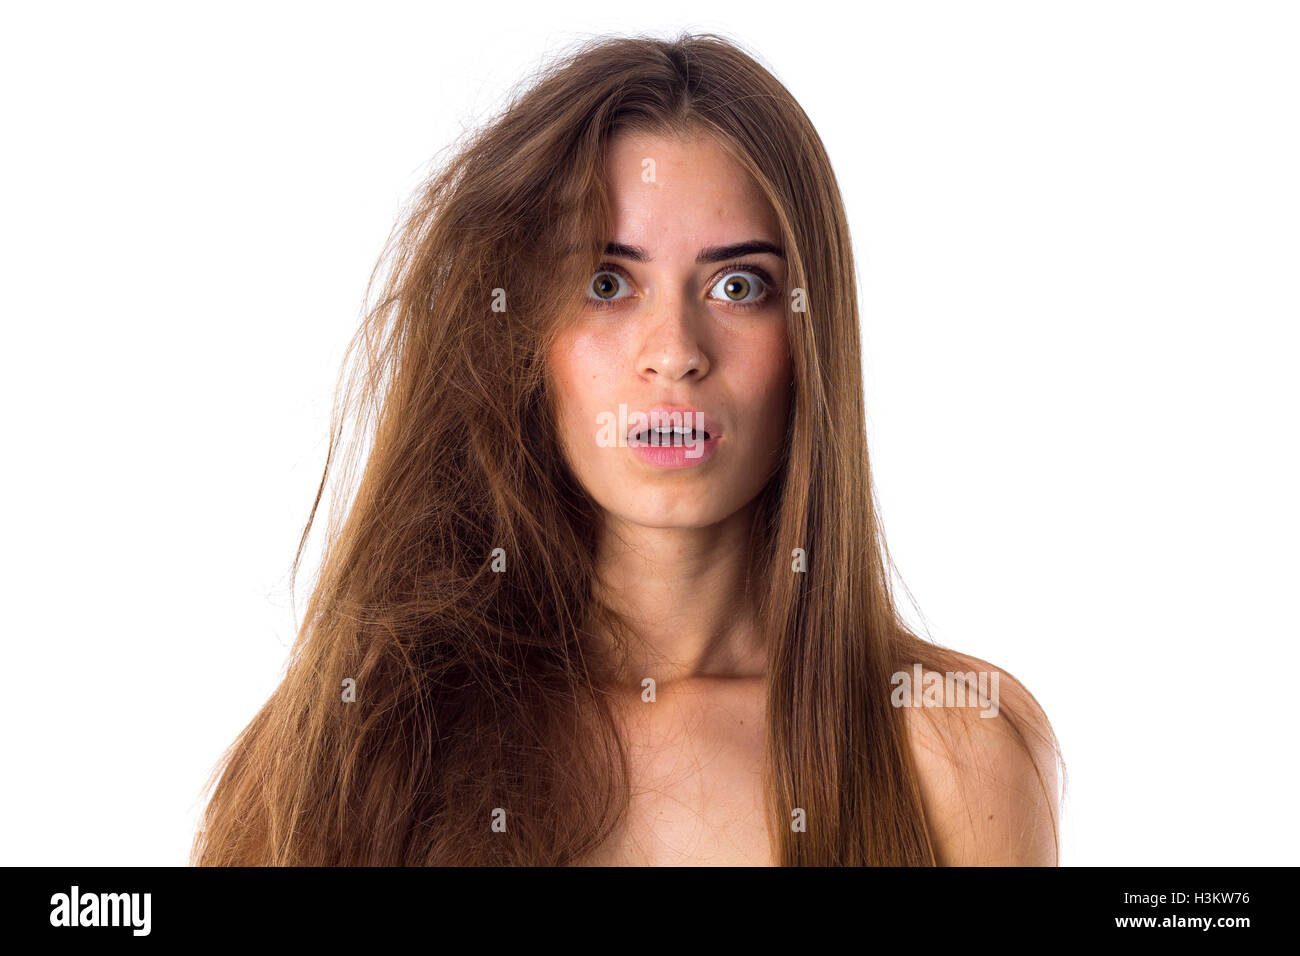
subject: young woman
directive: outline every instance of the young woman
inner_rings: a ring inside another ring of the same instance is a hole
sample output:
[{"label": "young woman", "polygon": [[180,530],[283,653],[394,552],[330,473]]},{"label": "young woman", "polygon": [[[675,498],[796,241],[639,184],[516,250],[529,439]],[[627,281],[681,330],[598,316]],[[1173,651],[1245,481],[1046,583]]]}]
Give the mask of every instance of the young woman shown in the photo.
[{"label": "young woman", "polygon": [[[284,681],[226,754],[193,851],[196,864],[1051,864],[1057,861],[1058,749],[1047,718],[1022,686],[984,662],[920,640],[896,614],[869,473],[853,257],[840,195],[820,139],[789,92],[733,43],[708,34],[677,39],[601,38],[546,70],[432,177],[391,241],[391,271],[355,342],[360,360],[340,393],[322,492],[349,413],[374,434],[358,483],[332,511],[324,559]],[[294,562],[295,573],[322,496],[319,491]],[[343,460],[351,475],[360,443]]]}]

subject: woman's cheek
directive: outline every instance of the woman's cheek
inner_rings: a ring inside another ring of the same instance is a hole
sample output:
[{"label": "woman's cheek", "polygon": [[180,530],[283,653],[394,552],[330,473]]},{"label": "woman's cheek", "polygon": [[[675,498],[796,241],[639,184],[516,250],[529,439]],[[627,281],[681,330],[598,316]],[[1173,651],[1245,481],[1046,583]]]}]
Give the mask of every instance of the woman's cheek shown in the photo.
[{"label": "woman's cheek", "polygon": [[791,379],[793,370],[784,324],[755,344],[750,354],[750,364],[745,377],[747,390],[756,403],[757,429],[765,453],[775,453],[785,434],[792,392]]},{"label": "woman's cheek", "polygon": [[736,393],[748,396],[765,404],[780,403],[785,400],[792,373],[792,365],[784,325],[760,336],[755,336],[741,344],[741,348],[737,349],[731,366],[735,379],[741,386]]},{"label": "woman's cheek", "polygon": [[593,361],[591,345],[576,342],[556,352],[552,378],[559,393],[560,420],[559,424],[566,459],[575,475],[582,479],[590,479],[601,464],[598,454],[604,450],[598,446],[597,437],[599,417],[607,385],[602,379],[603,370],[600,361]]}]

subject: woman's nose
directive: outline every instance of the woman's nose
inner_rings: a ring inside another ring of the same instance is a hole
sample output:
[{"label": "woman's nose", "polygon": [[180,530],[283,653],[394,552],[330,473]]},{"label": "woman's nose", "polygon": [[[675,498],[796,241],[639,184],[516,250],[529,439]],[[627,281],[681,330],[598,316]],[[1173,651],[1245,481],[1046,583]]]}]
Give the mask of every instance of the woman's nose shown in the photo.
[{"label": "woman's nose", "polygon": [[673,381],[689,377],[697,379],[707,374],[709,367],[708,359],[693,329],[693,319],[679,303],[664,303],[666,313],[661,320],[653,323],[644,340],[637,362],[637,371],[645,377],[658,376]]}]

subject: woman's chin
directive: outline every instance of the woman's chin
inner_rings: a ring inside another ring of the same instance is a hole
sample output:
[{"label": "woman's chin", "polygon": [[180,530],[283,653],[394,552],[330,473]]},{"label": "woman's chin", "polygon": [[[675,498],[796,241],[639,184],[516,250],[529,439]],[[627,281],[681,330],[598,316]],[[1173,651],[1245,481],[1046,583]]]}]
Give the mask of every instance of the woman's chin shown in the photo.
[{"label": "woman's chin", "polygon": [[729,517],[729,512],[715,507],[704,507],[700,502],[686,503],[679,501],[665,503],[662,507],[647,507],[645,502],[622,508],[610,509],[621,521],[630,526],[648,529],[681,529],[686,530],[710,528]]}]

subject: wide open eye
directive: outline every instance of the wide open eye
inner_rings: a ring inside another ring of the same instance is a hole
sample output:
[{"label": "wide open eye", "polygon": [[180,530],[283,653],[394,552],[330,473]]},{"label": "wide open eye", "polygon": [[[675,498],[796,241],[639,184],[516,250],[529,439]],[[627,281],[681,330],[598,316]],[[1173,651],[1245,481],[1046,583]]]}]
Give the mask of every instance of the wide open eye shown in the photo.
[{"label": "wide open eye", "polygon": [[588,299],[598,304],[603,304],[627,297],[627,280],[619,273],[606,269],[602,269],[594,274],[588,290]]},{"label": "wide open eye", "polygon": [[752,304],[764,298],[767,290],[766,282],[763,277],[754,272],[746,270],[734,270],[723,275],[710,291],[712,296],[722,301],[738,304]]}]

